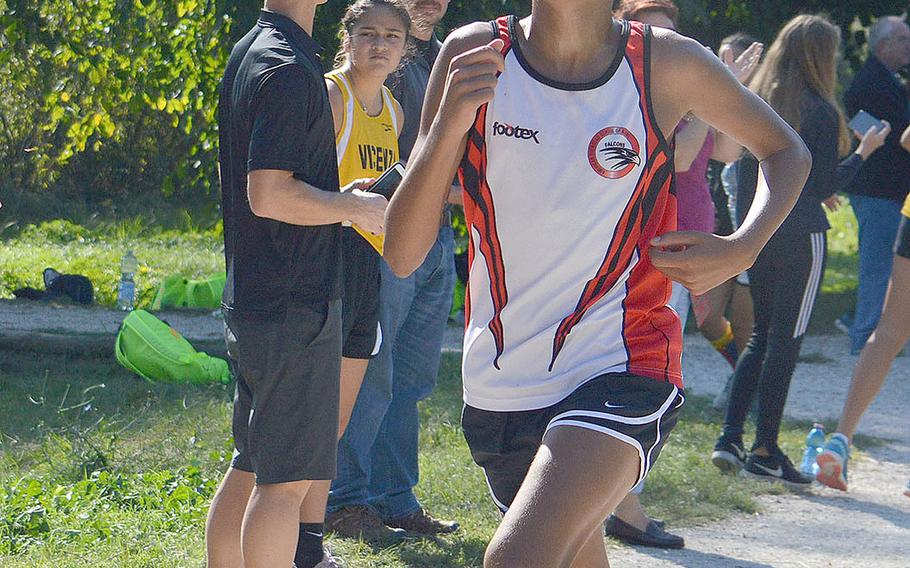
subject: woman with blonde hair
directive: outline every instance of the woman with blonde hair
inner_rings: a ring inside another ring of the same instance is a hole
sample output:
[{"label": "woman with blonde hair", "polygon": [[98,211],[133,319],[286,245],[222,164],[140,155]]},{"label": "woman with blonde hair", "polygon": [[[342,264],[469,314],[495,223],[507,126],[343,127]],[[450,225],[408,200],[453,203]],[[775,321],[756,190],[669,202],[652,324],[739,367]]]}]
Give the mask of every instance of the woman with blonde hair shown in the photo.
[{"label": "woman with blonde hair", "polygon": [[[882,145],[891,128],[886,123],[865,133],[857,149],[841,163],[837,161],[849,148],[849,138],[843,115],[835,99],[840,30],[822,15],[799,15],[788,22],[779,33],[749,86],[800,134],[813,156],[812,170],[794,209],[760,254],[749,272],[755,315],[752,337],[737,364],[722,433],[711,456],[714,464],[725,470],[742,469],[745,476],[781,482],[792,487],[808,486],[812,481],[801,475],[778,447],[778,435],[789,386],[824,273],[826,246],[825,233],[829,226],[822,206],[854,176],[864,160]],[[739,166],[738,217],[742,220],[754,200],[759,168],[753,157],[745,156]],[[757,432],[750,454],[746,456],[742,439],[745,419],[756,393],[758,397]]]}]

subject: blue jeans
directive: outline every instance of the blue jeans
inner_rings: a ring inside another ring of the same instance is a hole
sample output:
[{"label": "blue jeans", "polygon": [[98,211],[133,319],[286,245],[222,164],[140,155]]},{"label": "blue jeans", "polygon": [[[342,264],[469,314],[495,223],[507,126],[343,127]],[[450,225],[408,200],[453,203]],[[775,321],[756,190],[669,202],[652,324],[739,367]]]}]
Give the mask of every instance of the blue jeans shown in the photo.
[{"label": "blue jeans", "polygon": [[445,225],[423,264],[408,278],[397,278],[384,261],[381,266],[380,289],[380,314],[383,342],[379,353],[370,362],[347,429],[339,443],[337,476],[332,485],[328,509],[334,511],[346,506],[370,504],[375,507],[384,519],[399,518],[419,510],[420,506],[412,490],[419,480],[418,461],[419,421],[417,403],[430,395],[435,386],[439,367],[443,337],[451,307],[455,277],[453,229]]},{"label": "blue jeans", "polygon": [[850,329],[851,351],[858,354],[878,324],[891,273],[893,262],[893,248],[901,217],[901,204],[891,200],[851,194],[850,201],[858,221],[859,229],[859,256],[857,301],[853,324]]}]

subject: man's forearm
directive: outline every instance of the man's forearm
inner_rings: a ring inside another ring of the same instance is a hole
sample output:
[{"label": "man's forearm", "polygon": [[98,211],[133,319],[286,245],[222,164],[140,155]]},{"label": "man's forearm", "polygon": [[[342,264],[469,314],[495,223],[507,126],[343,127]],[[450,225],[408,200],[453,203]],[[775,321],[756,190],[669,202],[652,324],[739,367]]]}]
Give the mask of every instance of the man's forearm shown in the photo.
[{"label": "man's forearm", "polygon": [[250,205],[255,215],[295,225],[306,226],[327,225],[350,220],[357,205],[355,196],[351,194],[325,191],[321,190],[290,176],[280,181],[271,183],[266,187],[258,187],[250,183]]},{"label": "man's forearm", "polygon": [[447,132],[445,125],[437,120],[424,141],[418,141],[419,152],[411,161],[404,179],[391,201],[386,214],[386,234],[384,248],[384,257],[396,274],[403,277],[410,274],[420,266],[438,236],[440,218],[451,188],[451,182],[457,162],[463,152],[464,137]]}]

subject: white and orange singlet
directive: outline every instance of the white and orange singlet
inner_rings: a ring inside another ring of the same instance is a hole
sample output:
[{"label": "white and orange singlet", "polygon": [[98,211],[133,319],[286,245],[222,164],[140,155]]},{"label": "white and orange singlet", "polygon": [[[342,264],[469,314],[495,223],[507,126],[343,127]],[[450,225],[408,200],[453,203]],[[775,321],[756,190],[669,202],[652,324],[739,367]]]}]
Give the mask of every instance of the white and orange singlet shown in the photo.
[{"label": "white and orange singlet", "polygon": [[605,75],[589,84],[561,84],[540,75],[525,61],[516,38],[518,20],[513,16],[495,21],[495,34],[504,40],[505,65],[491,102],[480,109],[459,168],[470,240],[463,365],[465,403],[476,408],[494,411],[521,411],[547,407],[560,401],[586,381],[607,373],[627,372],[682,386],[681,361],[682,340],[679,319],[668,305],[672,282],[652,265],[648,256],[651,238],[676,229],[677,208],[673,185],[672,151],[656,123],[649,95],[650,29],[637,23],[622,22],[622,37],[617,55]]}]

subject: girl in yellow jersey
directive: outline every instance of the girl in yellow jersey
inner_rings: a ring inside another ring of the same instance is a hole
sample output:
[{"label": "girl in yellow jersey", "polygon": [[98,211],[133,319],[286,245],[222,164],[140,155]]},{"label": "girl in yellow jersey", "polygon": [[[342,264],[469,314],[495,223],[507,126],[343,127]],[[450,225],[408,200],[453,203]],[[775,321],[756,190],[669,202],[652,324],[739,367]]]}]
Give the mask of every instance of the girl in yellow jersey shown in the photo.
[{"label": "girl in yellow jersey", "polygon": [[[342,65],[325,76],[335,124],[339,177],[347,183],[360,179],[378,178],[383,172],[398,161],[398,135],[405,121],[401,108],[384,83],[389,74],[396,70],[405,52],[410,24],[407,11],[399,0],[360,0],[349,8],[343,20]],[[345,292],[343,314],[344,338],[342,376],[342,421],[351,411],[369,358],[378,351],[381,335],[378,325],[379,270],[381,236],[357,231],[350,227],[344,231],[345,277]]]},{"label": "girl in yellow jersey", "polygon": [[[342,20],[342,46],[336,62],[337,68],[325,76],[335,127],[339,177],[342,186],[361,179],[375,179],[399,160],[398,135],[404,123],[403,111],[384,83],[388,76],[397,69],[407,49],[411,20],[401,0],[359,0],[348,8]],[[354,227],[345,227],[343,237],[344,271],[344,292],[342,314],[343,338],[339,416],[339,436],[343,433],[351,414],[370,358],[377,353],[382,340],[382,332],[379,328],[379,266],[382,236],[356,231]],[[323,522],[330,481],[316,483],[301,507],[301,522],[296,565],[300,568],[335,566],[331,557],[322,555]]]}]

